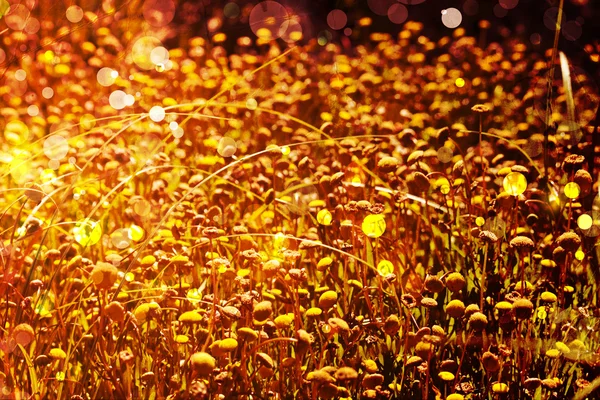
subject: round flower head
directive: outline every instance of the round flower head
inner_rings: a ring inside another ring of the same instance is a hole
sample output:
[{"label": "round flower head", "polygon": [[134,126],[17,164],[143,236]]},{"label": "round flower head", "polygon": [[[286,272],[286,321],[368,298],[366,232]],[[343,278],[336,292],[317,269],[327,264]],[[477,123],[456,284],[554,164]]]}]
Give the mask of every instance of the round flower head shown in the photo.
[{"label": "round flower head", "polygon": [[326,310],[327,310],[333,306],[337,301],[338,300],[338,296],[336,292],[329,290],[321,294],[318,301],[319,308]]},{"label": "round flower head", "polygon": [[510,241],[510,246],[520,252],[524,253],[529,251],[533,249],[535,246],[534,242],[529,238],[524,236],[517,236]]},{"label": "round flower head", "polygon": [[271,315],[273,311],[272,304],[270,301],[262,301],[254,306],[253,316],[255,320],[260,321],[264,321],[268,319]]},{"label": "round flower head", "polygon": [[483,313],[479,312],[475,312],[470,316],[469,321],[469,326],[473,329],[477,331],[481,331],[482,330],[486,327],[488,322],[487,318]]},{"label": "round flower head", "polygon": [[118,278],[118,270],[113,264],[102,262],[98,262],[93,269],[91,274],[91,278],[94,284],[98,289],[102,289],[106,290],[111,288]]},{"label": "round flower head", "polygon": [[563,162],[562,167],[563,170],[568,173],[573,172],[581,168],[581,167],[585,161],[585,157],[581,155],[573,154],[571,154],[566,157]]},{"label": "round flower head", "polygon": [[446,306],[446,313],[452,317],[455,318],[459,318],[463,315],[465,310],[465,306],[463,302],[457,299],[453,300],[451,300]]},{"label": "round flower head", "polygon": [[465,285],[466,281],[462,274],[461,274],[457,272],[454,272],[447,275],[445,283],[447,288],[451,291],[453,292],[457,292],[461,290]]},{"label": "round flower head", "polygon": [[378,164],[378,168],[384,173],[388,173],[392,172],[396,170],[399,164],[397,159],[393,157],[386,156],[379,160]]},{"label": "round flower head", "polygon": [[338,381],[342,381],[353,380],[358,378],[358,374],[357,371],[350,367],[341,367],[335,372],[334,376]]},{"label": "round flower head", "polygon": [[479,237],[484,243],[488,243],[491,244],[495,243],[499,240],[498,239],[497,235],[492,232],[487,230],[484,230],[479,233]]},{"label": "round flower head", "polygon": [[576,171],[574,176],[573,181],[578,184],[581,190],[583,196],[587,196],[591,192],[593,185],[593,181],[592,177],[588,171],[581,169]]},{"label": "round flower head", "polygon": [[482,359],[482,363],[485,369],[490,372],[495,372],[499,370],[501,365],[498,357],[494,354],[488,351],[483,354]]},{"label": "round flower head", "polygon": [[473,111],[477,113],[486,113],[490,111],[490,110],[489,106],[482,104],[476,104],[470,109]]},{"label": "round flower head", "polygon": [[437,293],[441,292],[444,288],[444,284],[441,279],[440,280],[437,276],[431,275],[427,275],[427,276],[424,283],[424,287],[429,291],[433,293]]},{"label": "round flower head", "polygon": [[523,298],[516,300],[513,304],[513,309],[517,318],[522,319],[526,319],[530,317],[532,313],[534,307],[531,301]]},{"label": "round flower head", "polygon": [[204,376],[210,375],[216,367],[216,362],[214,358],[210,354],[203,352],[198,352],[193,354],[190,358],[190,363],[194,371],[196,371],[199,375]]},{"label": "round flower head", "polygon": [[581,239],[577,233],[573,232],[565,232],[556,239],[555,243],[559,246],[570,252],[577,250],[581,243]]}]

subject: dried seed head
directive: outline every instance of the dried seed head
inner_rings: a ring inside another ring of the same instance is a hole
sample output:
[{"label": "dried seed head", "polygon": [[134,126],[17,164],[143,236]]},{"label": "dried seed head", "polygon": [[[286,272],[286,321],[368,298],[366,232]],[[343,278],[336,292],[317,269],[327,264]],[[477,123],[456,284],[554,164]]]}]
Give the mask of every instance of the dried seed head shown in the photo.
[{"label": "dried seed head", "polygon": [[334,377],[339,381],[344,381],[353,380],[358,378],[358,374],[356,370],[350,367],[345,366],[340,368],[335,372]]},{"label": "dried seed head", "polygon": [[529,378],[524,381],[524,385],[526,389],[530,391],[534,391],[539,387],[541,386],[542,381],[538,378]]},{"label": "dried seed head", "polygon": [[445,337],[446,334],[443,328],[439,325],[434,325],[432,328],[432,333],[437,336],[441,337]]},{"label": "dried seed head", "polygon": [[475,312],[470,316],[469,321],[469,326],[473,329],[477,331],[480,331],[486,328],[488,322],[487,318],[484,313],[479,312]]},{"label": "dried seed head", "polygon": [[420,341],[415,347],[415,351],[417,355],[418,356],[425,360],[429,359],[429,355],[433,350],[433,344],[424,341]]},{"label": "dried seed head", "polygon": [[125,314],[125,310],[123,306],[120,302],[116,301],[113,301],[106,306],[104,310],[111,319],[112,320],[116,322],[120,322],[124,321]]},{"label": "dried seed head", "polygon": [[477,104],[472,107],[471,110],[477,113],[486,113],[490,111],[490,110],[489,106],[482,104]]},{"label": "dried seed head", "polygon": [[534,242],[529,238],[525,236],[517,236],[510,241],[510,246],[520,252],[523,253],[527,252],[532,250],[535,246]]},{"label": "dried seed head", "polygon": [[501,365],[500,364],[499,358],[494,354],[488,351],[483,354],[482,359],[482,364],[486,370],[486,371],[491,372],[495,372],[499,370]]},{"label": "dried seed head", "polygon": [[471,315],[475,313],[480,311],[479,306],[476,304],[469,304],[465,309],[465,317],[469,318]]},{"label": "dried seed head", "polygon": [[452,169],[452,174],[455,179],[458,178],[463,175],[465,166],[464,167],[464,162],[461,158],[461,160],[458,160],[454,165]]},{"label": "dried seed head", "polygon": [[263,352],[260,352],[256,354],[256,360],[263,366],[267,368],[272,369],[274,368],[275,364],[271,356]]},{"label": "dried seed head", "polygon": [[333,399],[337,397],[338,397],[338,387],[334,384],[330,383],[326,383],[319,386],[318,393],[319,397],[320,397],[324,399]]},{"label": "dried seed head", "polygon": [[237,332],[238,338],[246,342],[252,342],[258,339],[258,334],[254,329],[247,327],[242,327],[237,329]]},{"label": "dried seed head", "polygon": [[526,319],[530,317],[532,313],[534,307],[531,301],[524,298],[516,300],[513,304],[513,308],[515,315],[518,319]]},{"label": "dried seed head", "polygon": [[320,308],[323,309],[327,310],[333,306],[337,301],[338,300],[338,296],[336,292],[330,290],[325,292],[319,297],[318,303]]},{"label": "dried seed head", "polygon": [[581,239],[577,233],[573,232],[565,232],[557,238],[555,242],[557,246],[563,247],[566,251],[571,252],[575,251],[581,244]]},{"label": "dried seed head", "polygon": [[479,233],[479,238],[485,243],[487,243],[492,244],[497,242],[498,241],[498,237],[493,232],[486,230],[484,230]]},{"label": "dried seed head", "polygon": [[512,303],[511,303],[507,301],[499,301],[495,306],[495,307],[499,312],[503,313],[511,311],[513,307]]},{"label": "dried seed head", "polygon": [[258,321],[264,321],[268,319],[271,315],[273,311],[272,303],[269,301],[264,301],[260,302],[254,306],[253,314],[253,318]]},{"label": "dried seed head", "polygon": [[374,373],[378,371],[377,363],[374,360],[368,359],[362,361],[362,363],[365,369],[368,373]]},{"label": "dried seed head", "polygon": [[380,374],[369,374],[364,377],[362,381],[362,385],[364,388],[371,389],[375,389],[376,387],[381,385],[384,381],[384,376]]},{"label": "dried seed head", "polygon": [[91,274],[91,278],[95,286],[99,289],[107,290],[111,288],[118,278],[118,270],[113,264],[102,262],[98,262],[93,269]]},{"label": "dried seed head", "polygon": [[465,285],[466,281],[462,274],[461,274],[457,272],[454,272],[447,275],[445,282],[447,288],[451,291],[455,293],[460,291]]},{"label": "dried seed head", "polygon": [[409,189],[414,193],[419,194],[428,190],[430,186],[430,182],[426,175],[420,172],[416,171],[410,174],[407,178],[406,183]]},{"label": "dried seed head", "polygon": [[13,332],[13,336],[17,344],[22,346],[26,346],[30,343],[35,339],[35,333],[33,329],[29,324],[25,323],[21,323],[14,328]]},{"label": "dried seed head", "polygon": [[496,382],[492,384],[492,391],[495,393],[501,394],[504,393],[508,393],[509,389],[509,387],[507,384],[503,383]]},{"label": "dried seed head", "polygon": [[384,173],[388,173],[392,172],[396,170],[398,166],[398,161],[395,157],[391,157],[387,156],[379,160],[378,164],[378,168]]},{"label": "dried seed head", "polygon": [[438,304],[436,300],[432,298],[426,297],[425,297],[421,299],[421,305],[426,308],[433,308],[437,306]]},{"label": "dried seed head", "polygon": [[407,359],[406,366],[409,367],[420,365],[423,361],[423,360],[421,357],[417,356],[412,356]]},{"label": "dried seed head", "polygon": [[308,373],[306,377],[307,382],[308,381],[312,381],[322,383],[331,383],[335,382],[335,378],[330,374],[327,372],[323,370],[316,370]]},{"label": "dried seed head", "polygon": [[335,317],[333,317],[328,319],[328,324],[333,328],[331,329],[335,332],[343,332],[348,333],[350,332],[350,328],[348,324],[345,320]]},{"label": "dried seed head", "polygon": [[427,275],[424,284],[425,289],[433,293],[437,293],[441,292],[444,288],[445,286],[441,279],[438,277],[434,275]]},{"label": "dried seed head", "polygon": [[587,196],[592,191],[593,185],[593,180],[589,172],[582,169],[576,171],[574,176],[573,181],[578,184],[581,190],[581,193],[583,197]]},{"label": "dried seed head", "polygon": [[562,168],[565,172],[570,173],[575,171],[581,168],[581,167],[585,161],[585,157],[581,155],[573,154],[571,154],[566,157],[563,162],[562,167]]},{"label": "dried seed head", "polygon": [[198,352],[193,354],[190,358],[190,365],[199,375],[204,376],[210,375],[216,367],[216,363],[214,358],[210,354],[203,352]]},{"label": "dried seed head", "polygon": [[284,314],[276,317],[273,322],[278,329],[285,329],[290,327],[293,322],[293,318],[289,315],[288,314]]},{"label": "dried seed head", "polygon": [[234,351],[238,347],[238,343],[236,339],[232,338],[226,338],[222,340],[221,340],[219,344],[219,350],[222,352],[226,353]]},{"label": "dried seed head", "polygon": [[394,314],[395,315],[392,315],[388,316],[384,324],[384,330],[388,335],[393,336],[399,331],[400,326],[400,322],[398,316]]},{"label": "dried seed head", "polygon": [[421,150],[416,150],[410,154],[407,159],[407,165],[412,165],[420,160],[423,156],[424,152]]},{"label": "dried seed head", "polygon": [[465,310],[465,306],[463,302],[457,299],[454,299],[449,302],[446,306],[445,310],[447,314],[454,318],[459,318],[463,315]]}]

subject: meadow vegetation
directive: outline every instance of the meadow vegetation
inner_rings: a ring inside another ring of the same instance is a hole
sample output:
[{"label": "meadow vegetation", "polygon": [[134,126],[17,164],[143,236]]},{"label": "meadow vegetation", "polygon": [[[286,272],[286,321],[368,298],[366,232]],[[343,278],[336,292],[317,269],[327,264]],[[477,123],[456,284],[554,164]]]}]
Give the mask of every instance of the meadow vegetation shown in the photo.
[{"label": "meadow vegetation", "polygon": [[[59,31],[54,38],[42,38],[36,51],[7,61],[4,76],[0,150],[0,232],[1,294],[0,398],[71,399],[484,399],[583,399],[599,384],[600,360],[599,268],[600,248],[599,145],[597,128],[598,90],[592,78],[553,48],[545,49],[512,35],[497,43],[469,35],[460,27],[435,42],[422,34],[423,23],[408,21],[396,35],[378,33],[368,17],[356,22],[361,39],[350,48],[305,37],[297,43],[241,36],[230,53],[221,46],[228,36],[217,29],[210,38],[193,36],[164,51],[147,38],[135,49],[132,25],[86,13],[80,29]],[[27,40],[17,31],[3,34],[4,46],[17,48]],[[597,63],[599,48],[587,49]],[[481,32],[491,28],[482,20]]]}]

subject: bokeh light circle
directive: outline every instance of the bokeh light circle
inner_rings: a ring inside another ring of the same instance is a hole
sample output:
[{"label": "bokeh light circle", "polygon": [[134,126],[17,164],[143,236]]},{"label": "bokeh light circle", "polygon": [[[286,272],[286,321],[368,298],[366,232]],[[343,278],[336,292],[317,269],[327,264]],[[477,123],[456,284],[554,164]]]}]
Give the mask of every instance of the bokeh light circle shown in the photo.
[{"label": "bokeh light circle", "polygon": [[367,2],[368,6],[372,12],[378,15],[382,16],[386,16],[388,13],[389,8],[394,4],[397,2],[394,0],[368,0]]},{"label": "bokeh light circle", "polygon": [[83,19],[84,13],[82,8],[76,5],[72,5],[66,9],[66,16],[68,20],[72,23],[77,23],[81,21]]},{"label": "bokeh light circle", "polygon": [[493,233],[500,239],[504,238],[506,231],[506,222],[500,217],[497,216],[492,218],[488,218],[483,226],[482,230],[486,230]]},{"label": "bokeh light circle", "polygon": [[31,17],[29,18],[28,18],[23,29],[27,34],[34,34],[38,32],[41,26],[40,21],[36,18]]},{"label": "bokeh light circle", "polygon": [[564,189],[564,193],[566,197],[572,200],[573,200],[578,198],[581,192],[580,186],[575,182],[570,182],[565,185]]},{"label": "bokeh light circle", "polygon": [[150,214],[151,208],[152,207],[150,202],[144,199],[140,199],[134,203],[133,206],[133,211],[138,215],[142,217],[144,217]]},{"label": "bokeh light circle", "polygon": [[23,30],[25,27],[28,19],[30,15],[30,11],[25,5],[21,4],[12,4],[4,16],[4,20],[7,26],[11,29],[19,31]]},{"label": "bokeh light circle", "polygon": [[164,108],[160,106],[154,106],[150,109],[149,113],[149,117],[152,121],[156,122],[160,122],[164,119],[166,114]]},{"label": "bokeh light circle", "polygon": [[570,41],[575,41],[579,39],[582,35],[583,29],[580,23],[574,20],[570,21],[567,21],[562,28],[561,32],[566,39]]},{"label": "bokeh light circle", "polygon": [[518,5],[519,1],[520,0],[499,0],[499,5],[503,8],[507,10],[513,9],[514,8]]},{"label": "bokeh light circle", "polygon": [[135,142],[133,149],[136,157],[140,163],[144,163],[148,161],[151,157],[159,152],[165,145],[162,139],[158,136],[152,133],[146,133],[146,134],[139,136]]},{"label": "bokeh light circle", "polygon": [[346,13],[339,9],[331,10],[327,16],[327,22],[330,28],[334,30],[339,30],[344,28],[347,23],[348,19]]},{"label": "bokeh light circle", "polygon": [[527,181],[525,176],[519,172],[511,172],[504,177],[503,183],[503,187],[505,191],[509,194],[513,196],[517,196],[525,192],[527,188]]},{"label": "bokeh light circle", "polygon": [[248,98],[246,101],[246,108],[252,111],[257,109],[258,104],[255,98]]},{"label": "bokeh light circle", "polygon": [[143,36],[136,41],[133,46],[131,50],[131,54],[133,62],[140,68],[146,70],[154,69],[155,65],[152,61],[151,56],[153,50],[158,47],[162,47],[161,41],[155,37],[151,36]]},{"label": "bokeh light circle", "polygon": [[19,145],[23,144],[27,142],[29,138],[29,129],[26,124],[19,120],[14,120],[7,123],[4,130],[4,136],[7,142],[12,145]]},{"label": "bokeh light circle", "polygon": [[236,143],[234,139],[230,137],[222,137],[219,141],[217,148],[218,154],[225,158],[232,157],[235,153],[237,149]]},{"label": "bokeh light circle", "polygon": [[147,23],[154,27],[163,27],[169,24],[174,18],[176,9],[174,0],[145,0],[142,9],[142,13]]},{"label": "bokeh light circle", "polygon": [[126,93],[120,90],[115,90],[110,94],[109,98],[109,102],[110,106],[117,110],[120,110],[126,107],[126,100],[125,102]]},{"label": "bokeh light circle", "polygon": [[97,243],[101,239],[102,235],[102,229],[99,222],[89,219],[85,219],[81,221],[78,221],[76,225],[73,229],[73,236],[76,242],[85,247],[93,245]]},{"label": "bokeh light circle", "polygon": [[68,153],[69,149],[69,145],[67,139],[60,135],[52,135],[45,139],[43,146],[44,153],[49,159],[54,160],[59,160],[65,157]]},{"label": "bokeh light circle", "polygon": [[589,214],[583,214],[578,217],[577,222],[578,227],[583,230],[587,230],[591,228],[593,225],[593,219],[591,215]]},{"label": "bokeh light circle", "polygon": [[427,0],[398,0],[398,2],[407,5],[417,5],[425,2]]},{"label": "bokeh light circle", "polygon": [[119,249],[124,249],[130,246],[131,242],[129,229],[122,228],[115,231],[111,234],[111,241],[114,246]]},{"label": "bokeh light circle", "polygon": [[298,41],[303,38],[303,30],[301,25],[298,21],[291,20],[286,31],[282,36],[282,39],[288,43],[293,43]]},{"label": "bokeh light circle", "polygon": [[474,16],[478,13],[479,9],[479,3],[475,0],[466,0],[463,4],[463,13],[469,16]]},{"label": "bokeh light circle", "polygon": [[99,84],[106,87],[111,86],[115,81],[118,76],[118,72],[108,67],[102,67],[97,73],[96,77]]},{"label": "bokeh light circle", "polygon": [[[555,31],[557,27],[557,24],[559,12],[559,7],[551,7],[544,12],[543,21],[545,26],[550,30]],[[563,9],[561,20],[561,25],[564,25],[566,21],[566,14]]]},{"label": "bokeh light circle", "polygon": [[53,89],[49,87],[45,87],[42,91],[42,95],[45,99],[49,99],[53,97],[54,95],[54,91]]},{"label": "bokeh light circle", "polygon": [[407,20],[408,16],[408,9],[403,4],[397,3],[389,7],[387,14],[390,21],[395,24],[402,24]]},{"label": "bokeh light circle", "polygon": [[239,16],[240,14],[240,10],[239,6],[235,3],[234,2],[230,2],[225,5],[223,9],[223,14],[228,18],[235,18]]},{"label": "bokeh light circle", "polygon": [[[582,229],[583,234],[588,237],[595,237],[600,236],[600,212],[596,211],[591,211],[590,213],[584,214],[579,218],[584,217],[580,226],[578,218],[578,225],[580,229]],[[583,228],[589,225],[586,229]]]},{"label": "bokeh light circle", "polygon": [[442,11],[442,23],[448,28],[456,28],[461,24],[462,20],[462,14],[458,9],[454,8],[449,8]]},{"label": "bokeh light circle", "polygon": [[362,223],[361,227],[364,234],[371,238],[377,238],[381,236],[385,232],[386,228],[386,224],[385,220],[384,215],[380,214],[372,214],[365,217]]},{"label": "bokeh light circle", "polygon": [[164,64],[163,65],[169,61],[169,53],[168,51],[165,47],[161,46],[160,46],[153,48],[150,54],[150,58],[152,63],[156,65],[160,64]]},{"label": "bokeh light circle", "polygon": [[289,17],[287,11],[283,5],[274,1],[267,0],[261,2],[254,7],[251,12],[249,18],[250,27],[253,33],[258,37],[262,39],[276,39],[282,36],[287,30],[289,23]]},{"label": "bokeh light circle", "polygon": [[438,149],[437,153],[437,157],[439,161],[443,163],[447,163],[451,161],[453,157],[453,150],[447,146],[443,146]]}]

